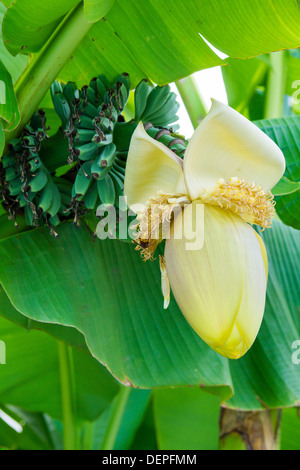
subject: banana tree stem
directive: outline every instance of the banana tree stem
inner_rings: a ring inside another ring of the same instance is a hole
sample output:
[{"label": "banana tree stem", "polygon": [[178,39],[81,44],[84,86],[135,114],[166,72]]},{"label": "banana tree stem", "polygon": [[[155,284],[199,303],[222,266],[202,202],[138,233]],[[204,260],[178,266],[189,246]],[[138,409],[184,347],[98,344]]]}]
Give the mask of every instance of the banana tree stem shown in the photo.
[{"label": "banana tree stem", "polygon": [[196,128],[201,120],[204,118],[208,111],[207,107],[204,102],[203,98],[195,83],[193,76],[189,76],[175,82],[177,88],[179,92],[187,111],[192,123],[193,127]]},{"label": "banana tree stem", "polygon": [[81,3],[68,14],[39,53],[35,54],[16,84],[15,88],[21,119],[16,129],[6,133],[6,142],[18,136],[24,126],[38,108],[41,101],[63,67],[74,51],[80,43],[93,24],[87,22],[84,16],[83,4]]},{"label": "banana tree stem", "polygon": [[72,348],[60,341],[58,343],[58,348],[60,371],[61,394],[62,404],[63,426],[64,450],[76,450],[77,446],[76,437],[76,423],[75,400],[75,388],[73,366]]},{"label": "banana tree stem", "polygon": [[281,409],[271,410],[266,409],[259,411],[244,411],[222,408],[220,418],[220,450],[280,450]]},{"label": "banana tree stem", "polygon": [[116,399],[110,418],[103,441],[102,445],[101,450],[113,450],[114,446],[121,423],[125,411],[126,405],[132,388],[123,386],[120,391]]},{"label": "banana tree stem", "polygon": [[81,450],[92,450],[93,448],[94,427],[94,423],[92,422],[87,422],[83,425],[82,434],[82,439]]},{"label": "banana tree stem", "polygon": [[268,75],[267,85],[266,92],[265,115],[265,119],[278,118],[282,116],[283,109],[284,103],[284,98],[286,82],[286,51],[278,51],[270,54],[270,65]]}]

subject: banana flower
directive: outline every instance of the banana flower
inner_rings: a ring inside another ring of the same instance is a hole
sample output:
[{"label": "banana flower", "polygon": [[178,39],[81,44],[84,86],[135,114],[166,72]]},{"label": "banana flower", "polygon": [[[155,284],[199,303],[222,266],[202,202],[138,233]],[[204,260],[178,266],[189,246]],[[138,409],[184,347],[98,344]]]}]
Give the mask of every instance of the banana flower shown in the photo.
[{"label": "banana flower", "polygon": [[[159,141],[150,137],[140,122],[132,137],[125,174],[125,194],[129,207],[137,213],[138,221],[137,243],[145,259],[151,259],[159,241],[158,228],[164,220],[170,224],[170,235],[166,241],[164,258],[160,257],[165,308],[169,301],[169,283],[179,307],[185,317],[197,334],[212,348],[225,357],[236,359],[244,355],[252,345],[258,333],[264,313],[267,279],[267,255],[263,241],[250,224],[260,225],[263,229],[270,227],[274,209],[273,197],[270,191],[283,175],[285,167],[284,156],[275,143],[252,123],[233,109],[214,100],[210,111],[195,131],[187,146],[183,160]],[[204,236],[202,245],[196,250],[187,248],[187,235],[179,236],[183,224],[187,227],[192,227],[195,221],[195,209],[199,204],[203,207],[202,227]],[[172,218],[171,213],[176,202],[185,208]],[[155,225],[149,229],[150,222]],[[154,205],[156,209],[149,209]]]}]

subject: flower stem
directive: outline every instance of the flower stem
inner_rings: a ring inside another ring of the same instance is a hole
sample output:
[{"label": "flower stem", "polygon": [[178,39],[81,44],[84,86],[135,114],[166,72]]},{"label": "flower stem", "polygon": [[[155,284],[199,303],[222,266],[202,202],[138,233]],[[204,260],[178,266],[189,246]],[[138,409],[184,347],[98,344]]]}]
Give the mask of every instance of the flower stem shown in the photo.
[{"label": "flower stem", "polygon": [[94,428],[94,423],[92,422],[88,422],[84,423],[82,431],[82,437],[81,450],[92,450],[93,446]]},{"label": "flower stem", "polygon": [[264,114],[265,119],[277,118],[282,116],[284,102],[284,98],[286,81],[286,51],[280,51],[269,54],[270,61],[270,65],[268,75],[267,85],[266,92],[265,115]]},{"label": "flower stem", "polygon": [[71,347],[59,341],[58,344],[59,361],[60,369],[61,396],[62,402],[63,428],[64,446],[64,450],[76,450],[77,446],[76,437],[76,429],[75,394],[75,384],[73,366],[73,359]]},{"label": "flower stem", "polygon": [[187,111],[192,123],[193,127],[196,128],[201,120],[202,120],[207,113],[208,110],[206,106],[199,90],[198,89],[192,76],[188,76],[175,82],[177,88],[179,92]]},{"label": "flower stem", "polygon": [[67,15],[39,53],[35,54],[16,84],[15,88],[21,119],[16,129],[6,133],[6,142],[18,136],[25,125],[37,109],[41,101],[63,67],[74,51],[80,43],[93,24],[86,21],[84,15],[83,3],[81,3]]},{"label": "flower stem", "polygon": [[120,391],[117,397],[112,410],[110,418],[103,441],[102,445],[101,450],[113,450],[114,446],[120,426],[125,411],[126,405],[132,388],[123,386]]}]

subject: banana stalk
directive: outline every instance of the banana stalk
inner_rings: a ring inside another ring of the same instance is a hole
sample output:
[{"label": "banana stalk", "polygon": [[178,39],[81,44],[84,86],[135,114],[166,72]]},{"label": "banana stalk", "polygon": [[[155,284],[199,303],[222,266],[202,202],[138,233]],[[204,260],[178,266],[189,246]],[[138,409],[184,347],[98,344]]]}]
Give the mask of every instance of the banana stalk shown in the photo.
[{"label": "banana stalk", "polygon": [[19,124],[14,130],[6,133],[6,142],[20,135],[22,129],[37,109],[41,101],[60,71],[82,40],[93,24],[87,22],[84,15],[83,5],[81,2],[75,9],[71,11],[58,27],[44,47],[38,54],[34,55],[28,66],[18,81],[15,90],[21,117]]}]

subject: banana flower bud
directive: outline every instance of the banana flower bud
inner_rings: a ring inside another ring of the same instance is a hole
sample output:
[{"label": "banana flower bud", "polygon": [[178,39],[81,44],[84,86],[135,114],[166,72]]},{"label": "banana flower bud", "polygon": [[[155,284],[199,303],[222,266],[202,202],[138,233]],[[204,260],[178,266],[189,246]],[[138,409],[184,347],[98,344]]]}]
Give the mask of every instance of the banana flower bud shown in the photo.
[{"label": "banana flower bud", "polygon": [[[283,175],[285,168],[284,156],[275,143],[252,123],[233,109],[217,101],[213,101],[211,110],[195,131],[187,147],[183,160],[161,143],[147,135],[141,122],[132,136],[125,173],[125,193],[130,208],[137,213],[139,231],[136,242],[145,259],[151,259],[159,242],[165,238],[165,260],[160,259],[165,308],[169,300],[168,286],[170,285],[179,308],[196,333],[212,348],[225,357],[236,359],[244,355],[252,345],[258,333],[264,313],[267,279],[267,255],[263,241],[250,224],[260,225],[264,229],[270,227],[272,217],[275,213],[273,197],[270,191]],[[195,250],[188,242],[195,225],[202,232],[202,240]],[[170,228],[168,238],[164,233],[166,223]],[[174,214],[175,205],[184,209]],[[136,209],[143,204],[143,210]],[[196,211],[201,205],[202,211]]]}]

